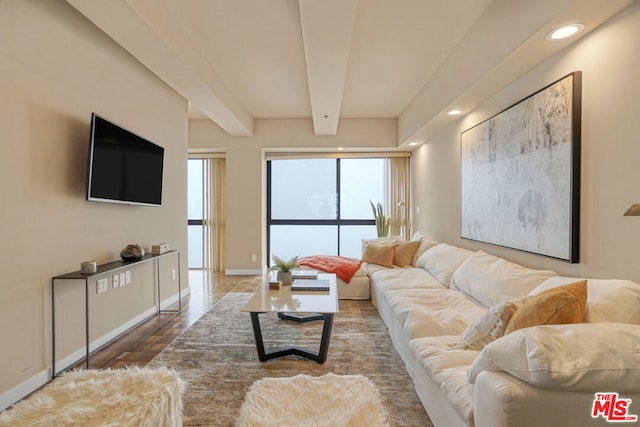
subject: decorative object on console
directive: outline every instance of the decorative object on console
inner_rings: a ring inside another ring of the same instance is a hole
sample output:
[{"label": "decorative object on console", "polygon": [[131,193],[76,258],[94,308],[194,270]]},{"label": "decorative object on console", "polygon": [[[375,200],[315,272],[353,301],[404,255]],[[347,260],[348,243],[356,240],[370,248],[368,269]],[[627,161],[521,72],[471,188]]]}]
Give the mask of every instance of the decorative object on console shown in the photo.
[{"label": "decorative object on console", "polygon": [[92,274],[96,273],[97,269],[97,265],[96,261],[86,261],[81,263],[81,273],[84,274]]},{"label": "decorative object on console", "polygon": [[370,202],[371,207],[375,221],[377,234],[378,237],[387,237],[389,232],[390,218],[384,215],[384,211],[383,207],[379,201],[375,207],[372,201]]},{"label": "decorative object on console", "polygon": [[632,204],[624,214],[623,216],[640,216],[640,204]]},{"label": "decorative object on console", "polygon": [[139,260],[145,255],[145,251],[140,245],[134,244],[129,244],[121,251],[120,256],[124,261],[132,261]]},{"label": "decorative object on console", "polygon": [[298,260],[298,256],[293,257],[287,261],[275,255],[272,256],[273,264],[267,271],[267,276],[269,276],[273,271],[277,271],[277,281],[281,281],[283,285],[290,285],[292,281],[292,270],[300,267]]},{"label": "decorative object on console", "polygon": [[155,255],[159,255],[169,251],[170,247],[169,243],[164,242],[166,243],[160,243],[152,246],[151,254]]},{"label": "decorative object on console", "polygon": [[555,82],[493,117],[461,133],[461,237],[539,254],[575,263],[579,262],[579,210],[581,111],[581,72],[576,71]]}]

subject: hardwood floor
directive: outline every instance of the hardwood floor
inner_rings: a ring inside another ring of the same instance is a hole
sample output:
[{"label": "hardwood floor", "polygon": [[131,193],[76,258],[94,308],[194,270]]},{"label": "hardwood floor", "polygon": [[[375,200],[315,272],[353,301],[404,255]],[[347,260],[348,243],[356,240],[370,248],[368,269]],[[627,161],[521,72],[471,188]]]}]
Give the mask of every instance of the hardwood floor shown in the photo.
[{"label": "hardwood floor", "polygon": [[[260,284],[261,276],[225,276],[223,272],[212,272],[197,270],[189,270],[189,284],[192,294],[182,299],[182,313],[177,315],[165,314],[155,317],[140,325],[91,356],[90,367],[117,368],[129,366],[144,366],[213,306],[218,301],[229,292],[253,292],[256,286]],[[78,366],[85,367],[84,362]]]}]

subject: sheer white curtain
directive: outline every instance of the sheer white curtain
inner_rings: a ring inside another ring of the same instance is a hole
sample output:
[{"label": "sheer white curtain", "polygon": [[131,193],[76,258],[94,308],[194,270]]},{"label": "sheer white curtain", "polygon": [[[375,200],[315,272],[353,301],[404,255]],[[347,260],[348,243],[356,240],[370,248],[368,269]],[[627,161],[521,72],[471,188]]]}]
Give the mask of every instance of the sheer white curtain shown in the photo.
[{"label": "sheer white curtain", "polygon": [[410,239],[409,230],[409,198],[410,194],[409,187],[409,157],[393,157],[387,159],[385,167],[386,182],[387,180],[385,199],[385,211],[390,218],[390,236],[399,235],[406,239]]}]

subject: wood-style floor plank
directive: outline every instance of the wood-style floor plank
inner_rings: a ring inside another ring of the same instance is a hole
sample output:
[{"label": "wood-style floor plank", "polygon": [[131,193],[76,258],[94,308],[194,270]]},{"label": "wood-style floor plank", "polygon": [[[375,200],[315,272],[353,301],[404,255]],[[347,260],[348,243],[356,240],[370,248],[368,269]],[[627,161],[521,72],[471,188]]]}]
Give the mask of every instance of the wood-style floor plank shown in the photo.
[{"label": "wood-style floor plank", "polygon": [[[261,276],[227,276],[222,272],[214,272],[195,270],[189,270],[189,277],[190,295],[183,298],[182,303],[182,313],[177,315],[169,314],[163,314],[155,317],[140,325],[93,354],[90,361],[90,367],[119,368],[130,366],[144,366],[172,342],[177,337],[187,329],[225,295],[230,292],[253,292],[261,281]],[[86,363],[82,362],[78,367],[84,367]]]}]

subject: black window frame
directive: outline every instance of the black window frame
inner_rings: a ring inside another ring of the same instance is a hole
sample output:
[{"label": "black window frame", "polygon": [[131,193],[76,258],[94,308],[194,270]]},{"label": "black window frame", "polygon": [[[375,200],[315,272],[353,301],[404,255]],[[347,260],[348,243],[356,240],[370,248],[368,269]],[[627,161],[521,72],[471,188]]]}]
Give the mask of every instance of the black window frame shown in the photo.
[{"label": "black window frame", "polygon": [[266,204],[267,216],[266,220],[267,226],[267,253],[268,265],[271,266],[271,251],[270,247],[271,237],[271,225],[288,225],[337,226],[337,254],[340,255],[340,226],[365,226],[370,225],[375,226],[375,219],[366,220],[364,219],[341,219],[341,215],[340,168],[340,158],[336,158],[336,193],[337,197],[336,201],[337,205],[336,209],[337,219],[272,219],[272,204],[271,200],[272,190],[271,180],[272,174],[272,160],[267,160],[267,169],[266,167],[267,178],[266,182],[267,186],[267,197]]}]

